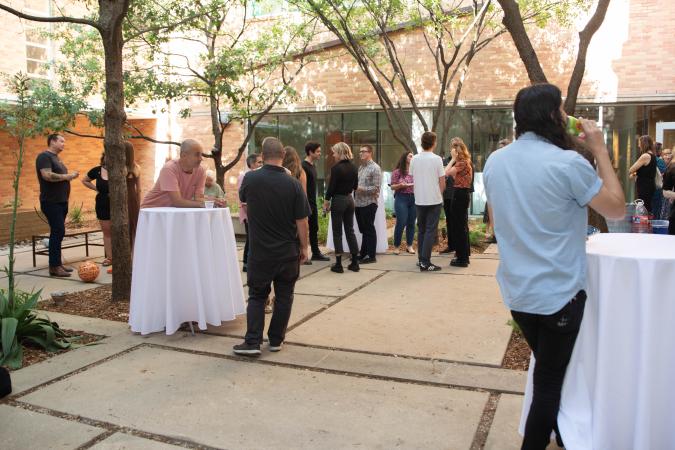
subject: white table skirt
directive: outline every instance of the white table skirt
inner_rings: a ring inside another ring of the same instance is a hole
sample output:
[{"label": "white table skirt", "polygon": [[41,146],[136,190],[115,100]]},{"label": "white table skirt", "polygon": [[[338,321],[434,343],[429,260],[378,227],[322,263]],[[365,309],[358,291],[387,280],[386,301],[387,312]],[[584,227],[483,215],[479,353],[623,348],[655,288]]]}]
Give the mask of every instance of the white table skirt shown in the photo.
[{"label": "white table skirt", "polygon": [[200,329],[206,329],[208,324],[219,326],[223,321],[228,321],[245,312],[244,294],[237,256],[236,243],[229,208],[200,209],[196,208],[148,208],[140,211],[135,243],[129,321],[132,331],[144,334],[166,330],[166,334],[173,334],[185,321],[196,321]]},{"label": "white table skirt", "polygon": [[[383,195],[381,189],[378,201],[378,206],[375,218],[375,225],[377,237],[377,242],[376,253],[386,253],[388,249],[388,242],[386,220],[386,214]],[[335,250],[332,228],[332,219],[329,217],[326,247],[331,250]],[[361,246],[362,238],[362,234],[359,229],[357,224],[356,217],[354,217],[354,230],[358,245]],[[343,240],[343,251],[348,252],[349,250],[343,225],[342,242]]]},{"label": "white table skirt", "polygon": [[[588,277],[588,298],[580,331],[564,382],[558,422],[566,448],[572,450],[650,450],[675,448],[675,421],[672,411],[675,395],[675,236],[640,234],[596,234],[587,243]],[[521,434],[531,401],[533,364],[531,364],[521,420]]]}]

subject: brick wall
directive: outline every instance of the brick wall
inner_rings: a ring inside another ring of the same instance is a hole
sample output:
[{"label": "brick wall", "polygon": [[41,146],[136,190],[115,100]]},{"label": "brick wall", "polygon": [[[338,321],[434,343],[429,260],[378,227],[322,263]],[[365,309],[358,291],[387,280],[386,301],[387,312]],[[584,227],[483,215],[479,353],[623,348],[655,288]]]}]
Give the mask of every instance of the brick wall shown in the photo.
[{"label": "brick wall", "polygon": [[[65,150],[59,155],[69,170],[77,170],[82,175],[71,183],[70,207],[82,205],[85,211],[94,211],[95,192],[85,187],[80,181],[89,169],[99,164],[103,143],[103,139],[85,138],[65,134],[66,142]],[[32,211],[34,207],[39,210],[39,186],[36,174],[35,161],[38,154],[46,149],[46,136],[27,140],[22,174],[20,180],[19,195],[22,211]],[[6,133],[0,131],[0,212],[8,212],[13,195],[12,183],[16,165],[14,153],[17,147],[16,140]],[[154,180],[155,144],[145,140],[133,139],[137,164],[141,165],[142,171],[141,186],[142,194],[150,189]],[[155,136],[156,123],[154,119],[130,121],[147,136]],[[102,131],[89,126],[85,119],[78,119],[73,131],[90,135],[100,135]],[[4,221],[0,226],[0,234],[9,233]]]}]

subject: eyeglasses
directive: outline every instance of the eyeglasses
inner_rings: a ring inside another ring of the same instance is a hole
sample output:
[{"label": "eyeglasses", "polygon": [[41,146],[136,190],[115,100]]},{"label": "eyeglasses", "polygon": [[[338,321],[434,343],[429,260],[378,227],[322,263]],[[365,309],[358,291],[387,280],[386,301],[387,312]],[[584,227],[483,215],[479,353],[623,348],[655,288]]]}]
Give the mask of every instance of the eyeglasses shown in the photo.
[{"label": "eyeglasses", "polygon": [[370,153],[370,151],[368,150],[360,150],[359,153]]}]

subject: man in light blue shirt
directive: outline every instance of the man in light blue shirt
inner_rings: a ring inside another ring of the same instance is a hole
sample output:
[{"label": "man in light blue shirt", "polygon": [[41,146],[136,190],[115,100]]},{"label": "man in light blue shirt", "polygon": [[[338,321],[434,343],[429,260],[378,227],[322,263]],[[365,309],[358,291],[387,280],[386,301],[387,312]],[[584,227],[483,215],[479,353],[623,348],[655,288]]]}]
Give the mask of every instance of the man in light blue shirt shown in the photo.
[{"label": "man in light blue shirt", "polygon": [[560,90],[551,84],[540,84],[521,89],[515,100],[516,141],[490,156],[484,170],[484,180],[493,224],[499,247],[500,261],[497,278],[504,301],[522,331],[536,359],[533,377],[533,398],[526,424],[522,449],[546,449],[554,428],[559,438],[556,421],[565,371],[569,362],[582,319],[585,302],[586,266],[585,244],[588,205],[608,218],[624,217],[624,194],[611,165],[601,132],[592,121],[582,120],[586,146],[596,159],[598,174],[587,160],[571,149],[577,146],[566,130],[567,117],[563,110]]}]

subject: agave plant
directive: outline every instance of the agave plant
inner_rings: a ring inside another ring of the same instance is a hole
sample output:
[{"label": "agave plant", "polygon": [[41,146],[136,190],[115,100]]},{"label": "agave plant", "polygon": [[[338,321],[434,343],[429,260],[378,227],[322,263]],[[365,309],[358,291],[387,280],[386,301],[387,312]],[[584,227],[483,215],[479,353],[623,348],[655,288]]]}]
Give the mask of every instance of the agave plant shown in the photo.
[{"label": "agave plant", "polygon": [[40,291],[31,293],[15,290],[13,294],[14,298],[11,303],[8,292],[0,289],[0,364],[13,369],[21,368],[23,356],[23,344],[31,343],[52,352],[68,348],[72,345],[67,335],[56,322],[51,322],[48,317],[39,315],[35,309],[40,297]]}]

